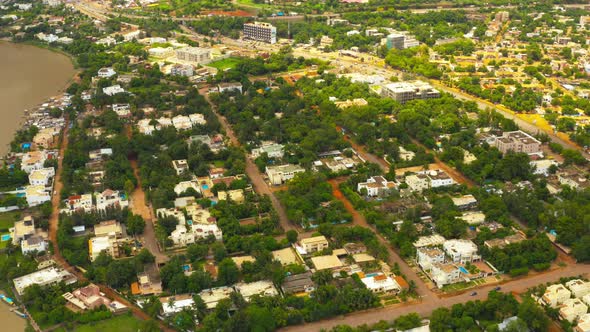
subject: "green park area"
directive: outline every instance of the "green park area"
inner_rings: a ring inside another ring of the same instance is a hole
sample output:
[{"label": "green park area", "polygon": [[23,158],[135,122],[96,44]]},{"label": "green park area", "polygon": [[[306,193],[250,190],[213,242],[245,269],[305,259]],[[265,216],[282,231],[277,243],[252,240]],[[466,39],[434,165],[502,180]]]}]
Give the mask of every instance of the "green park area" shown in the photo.
[{"label": "green park area", "polygon": [[209,63],[208,66],[213,67],[217,69],[222,71],[234,68],[236,65],[240,63],[240,59],[231,57],[224,59],[220,60]]},{"label": "green park area", "polygon": [[80,325],[75,326],[73,329],[60,328],[53,331],[60,332],[72,331],[77,332],[96,332],[100,331],[121,332],[135,332],[141,330],[141,321],[131,315],[122,315],[110,319],[88,324]]}]

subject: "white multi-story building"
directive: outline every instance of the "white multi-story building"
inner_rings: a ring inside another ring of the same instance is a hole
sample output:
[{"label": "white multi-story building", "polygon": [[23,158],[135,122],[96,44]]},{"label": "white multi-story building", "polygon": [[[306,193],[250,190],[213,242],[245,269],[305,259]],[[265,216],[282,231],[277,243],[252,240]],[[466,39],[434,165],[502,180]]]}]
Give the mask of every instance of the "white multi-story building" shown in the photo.
[{"label": "white multi-story building", "polygon": [[526,153],[530,155],[533,154],[542,154],[541,146],[541,142],[536,139],[530,135],[522,131],[518,130],[519,131],[504,132],[502,136],[495,139],[494,146],[504,154],[509,151]]},{"label": "white multi-story building", "polygon": [[129,203],[124,193],[116,190],[107,189],[102,192],[95,192],[96,202],[96,210],[103,211],[110,207],[118,207],[122,209],[128,206]]},{"label": "white multi-story building", "polygon": [[53,267],[43,269],[21,277],[13,279],[14,284],[16,290],[18,294],[23,295],[25,289],[31,285],[35,285],[44,286],[59,283],[63,281],[68,285],[76,282],[77,278],[73,275],[67,271],[59,268]]},{"label": "white multi-story building", "polygon": [[273,44],[277,42],[277,35],[276,28],[269,23],[263,22],[254,22],[250,23],[245,23],[243,31],[244,33],[244,38],[268,43]]},{"label": "white multi-story building", "polygon": [[382,87],[381,95],[387,98],[391,98],[401,103],[405,103],[411,100],[418,99],[425,99],[440,98],[440,92],[432,87],[430,84],[420,81],[413,81],[411,82],[396,82],[387,84]]},{"label": "white multi-story building", "polygon": [[189,62],[195,64],[201,65],[209,63],[211,60],[211,49],[196,47],[187,47],[180,49],[176,50],[176,56],[179,60]]},{"label": "white multi-story building", "polygon": [[271,184],[274,185],[280,185],[284,183],[289,180],[293,179],[297,173],[305,172],[305,169],[297,165],[293,165],[287,164],[288,165],[270,166],[266,166],[266,173],[268,177]]},{"label": "white multi-story building", "polygon": [[455,182],[447,173],[442,170],[431,170],[427,171],[421,171],[415,174],[410,175],[406,176],[405,181],[411,191],[420,192],[427,189],[448,186],[453,185]]},{"label": "white multi-story building", "polygon": [[35,170],[39,170],[44,168],[44,164],[47,159],[47,155],[46,155],[45,151],[31,151],[23,154],[21,161],[21,169],[28,174]]},{"label": "white multi-story building", "polygon": [[441,288],[445,285],[452,284],[460,281],[461,272],[458,267],[453,264],[440,263],[432,264],[431,271],[432,280],[436,283],[437,287]]},{"label": "white multi-story building", "polygon": [[55,171],[53,167],[49,167],[47,168],[43,168],[39,170],[33,170],[29,175],[29,181],[30,185],[35,186],[48,186],[51,182],[51,178],[55,175]]},{"label": "white multi-story building", "polygon": [[362,278],[361,280],[366,287],[374,293],[396,293],[401,291],[400,285],[392,278],[382,273],[378,273],[377,275]]},{"label": "white multi-story building", "polygon": [[35,253],[46,252],[48,248],[47,241],[40,236],[36,235],[37,236],[32,236],[26,239],[21,241],[21,250],[24,255],[32,253]]},{"label": "white multi-story building", "polygon": [[103,88],[104,95],[105,94],[111,96],[116,95],[114,94],[124,93],[125,91],[119,84]]},{"label": "white multi-story building", "polygon": [[445,262],[445,252],[438,248],[429,248],[423,247],[425,248],[418,248],[417,251],[417,257],[416,255],[418,265],[425,271],[430,271],[434,264],[441,264]]},{"label": "white multi-story building", "polygon": [[314,237],[302,239],[298,242],[303,249],[305,253],[312,253],[316,252],[321,251],[329,247],[329,244],[325,236],[318,236]]},{"label": "white multi-story building", "polygon": [[368,196],[374,197],[386,195],[390,193],[392,189],[396,188],[396,183],[393,181],[389,181],[382,176],[372,176],[374,177],[368,178],[366,182],[358,183],[357,187],[357,191],[360,193],[362,189],[366,190]]},{"label": "white multi-story building", "polygon": [[583,298],[585,295],[590,294],[590,282],[584,281],[579,279],[575,279],[569,281],[565,283],[565,285],[572,293],[574,297],[579,298]]},{"label": "white multi-story building", "polygon": [[563,303],[559,308],[559,314],[562,319],[569,321],[571,324],[583,315],[586,314],[588,310],[588,306],[581,301],[581,300],[577,298],[567,299]]},{"label": "white multi-story building", "polygon": [[66,207],[60,211],[62,212],[70,214],[74,212],[80,211],[87,212],[91,212],[94,208],[91,194],[85,194],[81,195],[74,195],[69,197],[65,199],[65,203]]},{"label": "white multi-story building", "polygon": [[268,144],[263,144],[258,148],[252,149],[252,156],[253,158],[257,158],[261,156],[262,154],[266,153],[269,158],[282,158],[284,155],[284,147],[282,144],[272,143],[266,143]]},{"label": "white multi-story building", "polygon": [[545,292],[543,296],[542,296],[540,300],[543,304],[556,308],[561,304],[571,297],[571,292],[561,284],[555,284],[547,287]]},{"label": "white multi-story building", "polygon": [[453,240],[448,240],[443,243],[443,248],[446,253],[454,263],[460,263],[464,264],[468,262],[472,262],[481,260],[481,258],[478,254],[478,249],[476,244],[469,240],[461,239],[451,239]]},{"label": "white multi-story building", "polygon": [[99,68],[97,75],[100,78],[109,78],[115,75],[116,75],[116,71],[113,68],[109,67],[104,67],[100,69]]},{"label": "white multi-story building", "polygon": [[44,185],[30,185],[25,187],[25,194],[27,203],[29,207],[40,205],[51,200],[51,196],[49,192]]}]

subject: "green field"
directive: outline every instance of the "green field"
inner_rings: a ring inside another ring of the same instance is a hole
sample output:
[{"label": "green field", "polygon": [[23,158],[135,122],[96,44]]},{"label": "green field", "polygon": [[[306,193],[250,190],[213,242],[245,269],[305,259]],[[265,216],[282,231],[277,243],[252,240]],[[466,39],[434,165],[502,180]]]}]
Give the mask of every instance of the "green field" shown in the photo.
[{"label": "green field", "polygon": [[239,60],[241,59],[229,57],[231,58],[228,58],[212,62],[207,65],[208,66],[216,68],[219,70],[225,70],[233,68],[241,61]]},{"label": "green field", "polygon": [[8,212],[0,213],[0,231],[7,230],[12,227],[13,227],[15,221],[16,221],[20,220],[21,216],[21,212],[19,211],[10,211],[12,212]]},{"label": "green field", "polygon": [[140,331],[141,321],[130,315],[122,315],[110,319],[89,324],[81,325],[76,326],[74,329],[70,330],[63,328],[56,329],[55,332],[64,332],[68,331],[79,332],[100,332],[104,331],[115,332],[135,332]]}]

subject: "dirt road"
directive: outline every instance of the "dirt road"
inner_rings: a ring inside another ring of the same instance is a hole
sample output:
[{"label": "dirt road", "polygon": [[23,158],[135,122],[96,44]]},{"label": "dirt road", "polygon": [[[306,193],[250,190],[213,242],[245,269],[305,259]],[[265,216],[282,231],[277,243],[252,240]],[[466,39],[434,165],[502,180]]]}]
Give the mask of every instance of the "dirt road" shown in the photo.
[{"label": "dirt road", "polygon": [[[262,174],[249,156],[246,156],[246,173],[251,182],[256,193],[269,196],[272,204],[279,217],[280,225],[285,232],[289,230],[298,230],[294,224],[290,222],[287,216],[285,208],[283,206],[277,198],[273,191],[266,182]],[[200,94],[204,96],[211,106],[214,113],[217,117],[223,129],[230,140],[231,144],[235,146],[242,147],[226,117],[217,112],[215,105],[212,104],[208,97],[208,93],[209,87],[205,87],[200,90]]]},{"label": "dirt road", "polygon": [[345,208],[353,216],[353,224],[372,230],[381,244],[387,249],[389,256],[389,260],[387,263],[393,266],[396,262],[400,269],[401,273],[405,275],[407,281],[414,281],[417,288],[417,292],[421,297],[422,299],[429,298],[436,298],[435,293],[427,287],[425,283],[421,280],[408,264],[399,256],[397,252],[392,249],[389,241],[376,231],[373,226],[368,224],[365,217],[354,208],[352,204],[342,193],[339,188],[339,184],[345,179],[341,178],[339,179],[332,179],[328,181],[332,187],[333,195],[344,204]]},{"label": "dirt road", "polygon": [[[62,179],[63,163],[63,157],[68,146],[69,121],[66,118],[66,123],[63,130],[61,140],[61,145],[59,150],[58,169],[54,179],[54,194],[52,198],[52,205],[53,209],[49,221],[49,238],[52,243],[54,253],[53,258],[57,264],[77,277],[79,281],[84,282],[88,281],[80,271],[69,264],[62,256],[57,241],[57,234],[59,217],[60,195],[63,185]],[[129,307],[134,316],[142,320],[150,320],[152,318],[136,306],[125,299],[112,289],[106,285],[98,284],[100,290],[110,298],[119,302]],[[174,331],[166,326],[162,321],[158,321],[159,326],[164,331]],[[85,255],[88,253],[78,253]]]}]

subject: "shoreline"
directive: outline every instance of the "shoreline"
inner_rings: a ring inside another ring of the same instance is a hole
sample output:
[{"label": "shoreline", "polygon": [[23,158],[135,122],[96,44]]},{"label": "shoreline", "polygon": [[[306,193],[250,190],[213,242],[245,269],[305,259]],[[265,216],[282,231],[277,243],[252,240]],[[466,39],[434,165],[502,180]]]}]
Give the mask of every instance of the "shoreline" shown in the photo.
[{"label": "shoreline", "polygon": [[[33,42],[15,42],[4,39],[0,39],[0,47],[16,47],[33,48],[39,50],[45,50],[53,53],[61,57],[62,56],[68,59],[68,63],[71,67],[73,73],[65,82],[55,83],[60,86],[52,92],[37,92],[38,89],[30,88],[37,91],[29,91],[35,98],[34,94],[43,95],[33,99],[33,103],[29,104],[24,101],[20,102],[20,105],[16,105],[12,107],[9,106],[7,111],[11,112],[18,113],[15,117],[16,126],[4,129],[6,131],[10,132],[10,137],[6,137],[0,138],[5,142],[0,142],[0,153],[4,159],[10,152],[10,145],[14,138],[17,132],[27,127],[27,122],[30,118],[31,114],[43,104],[47,102],[49,99],[57,97],[64,94],[67,88],[73,82],[80,71],[73,56],[63,51],[47,45],[43,45]],[[29,79],[36,80],[36,76]]]}]

